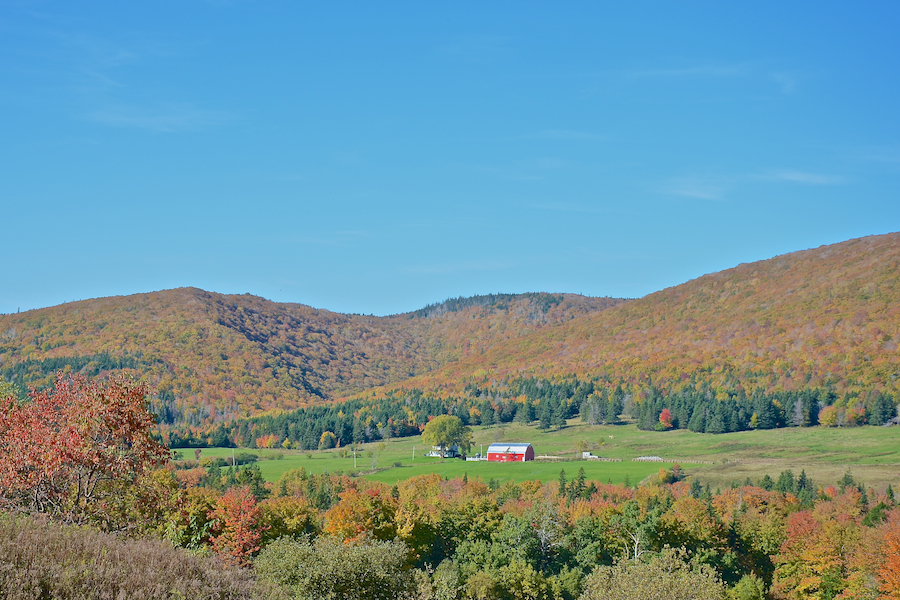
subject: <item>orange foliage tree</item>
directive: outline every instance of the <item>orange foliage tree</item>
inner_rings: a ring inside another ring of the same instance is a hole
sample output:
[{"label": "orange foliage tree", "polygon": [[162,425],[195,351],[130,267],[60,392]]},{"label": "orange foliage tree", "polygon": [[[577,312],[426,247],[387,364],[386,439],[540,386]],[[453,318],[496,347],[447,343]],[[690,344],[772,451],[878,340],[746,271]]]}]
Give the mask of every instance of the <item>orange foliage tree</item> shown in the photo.
[{"label": "orange foliage tree", "polygon": [[900,514],[896,513],[885,532],[886,555],[884,563],[878,573],[881,583],[879,590],[883,592],[882,599],[900,599]]},{"label": "orange foliage tree", "polygon": [[659,422],[663,429],[671,429],[673,426],[673,416],[671,412],[668,408],[664,408],[661,412],[659,418]]},{"label": "orange foliage tree", "polygon": [[353,487],[342,493],[340,502],[326,514],[324,532],[344,540],[354,541],[366,538],[389,540],[395,538],[396,530],[394,522],[396,503],[385,490],[379,487],[373,487],[361,492]]},{"label": "orange foliage tree", "polygon": [[249,564],[249,557],[260,549],[260,542],[262,534],[260,523],[261,514],[255,497],[248,486],[232,488],[219,498],[211,515],[217,522],[215,529],[216,534],[212,539],[212,544],[215,551],[234,564],[243,565]]}]

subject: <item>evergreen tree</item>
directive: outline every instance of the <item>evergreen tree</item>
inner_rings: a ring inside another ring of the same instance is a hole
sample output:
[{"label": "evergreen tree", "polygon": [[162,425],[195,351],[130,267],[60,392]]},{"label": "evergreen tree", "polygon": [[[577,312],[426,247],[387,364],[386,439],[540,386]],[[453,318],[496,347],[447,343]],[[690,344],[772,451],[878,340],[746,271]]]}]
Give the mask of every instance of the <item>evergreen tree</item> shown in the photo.
[{"label": "evergreen tree", "polygon": [[690,488],[690,494],[693,498],[700,499],[703,495],[703,489],[699,482],[696,479],[692,478]]},{"label": "evergreen tree", "polygon": [[482,406],[480,422],[481,426],[488,426],[494,424],[494,411],[490,405]]},{"label": "evergreen tree", "polygon": [[779,423],[779,415],[776,407],[770,397],[761,396],[755,403],[754,409],[757,417],[757,429],[772,429],[778,427]]},{"label": "evergreen tree", "polygon": [[531,423],[534,419],[534,407],[530,400],[526,399],[524,403],[518,407],[515,418],[516,422],[527,425]]},{"label": "evergreen tree", "polygon": [[565,401],[561,401],[554,409],[551,416],[551,424],[553,427],[562,428],[566,426],[566,420],[567,406]]},{"label": "evergreen tree", "polygon": [[619,419],[619,415],[624,411],[624,394],[620,386],[617,385],[614,391],[610,396],[606,412],[606,423],[617,423]]},{"label": "evergreen tree", "polygon": [[568,498],[570,502],[580,498],[584,498],[586,490],[586,475],[583,467],[581,467],[576,478],[568,487]]},{"label": "evergreen tree", "polygon": [[552,411],[548,401],[546,400],[541,401],[539,424],[539,428],[543,430],[550,429],[552,420]]},{"label": "evergreen tree", "polygon": [[791,470],[782,471],[775,485],[775,490],[784,493],[796,493],[796,483],[794,479],[794,476]]},{"label": "evergreen tree", "polygon": [[819,399],[818,390],[808,390],[803,394],[802,403],[802,411],[803,419],[802,426],[806,427],[810,427],[818,425]]},{"label": "evergreen tree", "polygon": [[868,418],[868,422],[873,425],[884,425],[897,416],[897,407],[894,402],[893,397],[889,394],[878,392],[871,398],[867,412]]},{"label": "evergreen tree", "polygon": [[706,414],[708,410],[705,399],[698,398],[695,403],[692,415],[688,425],[688,429],[693,432],[702,433],[706,431]]},{"label": "evergreen tree", "polygon": [[808,478],[804,468],[797,480],[796,486],[797,492],[802,491],[806,489],[810,489],[813,487],[812,483]]},{"label": "evergreen tree", "polygon": [[727,431],[725,420],[723,403],[718,401],[714,401],[715,403],[711,411],[711,416],[706,425],[706,433],[712,433],[717,434],[726,433]]}]

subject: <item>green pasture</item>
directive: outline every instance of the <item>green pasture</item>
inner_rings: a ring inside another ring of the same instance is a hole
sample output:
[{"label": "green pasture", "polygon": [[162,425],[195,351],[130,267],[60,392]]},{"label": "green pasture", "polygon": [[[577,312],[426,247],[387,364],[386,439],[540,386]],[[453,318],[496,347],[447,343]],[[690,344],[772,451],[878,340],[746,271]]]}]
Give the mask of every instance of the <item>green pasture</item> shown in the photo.
[{"label": "green pasture", "polygon": [[[572,419],[566,428],[545,432],[518,424],[473,428],[473,444],[470,455],[480,452],[493,442],[531,442],[537,454],[576,459],[584,449],[599,457],[620,458],[621,462],[580,461],[570,462],[489,463],[424,457],[430,448],[422,444],[421,437],[401,438],[363,445],[354,462],[353,454],[341,458],[341,449],[322,451],[301,451],[274,449],[236,449],[235,454],[247,452],[259,455],[259,468],[267,481],[274,481],[288,470],[301,467],[312,473],[341,472],[389,483],[425,473],[435,473],[447,477],[467,475],[485,480],[555,480],[563,468],[571,479],[582,466],[589,479],[605,482],[636,484],[677,460],[687,472],[713,487],[744,481],[748,477],[755,481],[767,473],[774,478],[783,470],[792,469],[797,476],[803,468],[819,484],[833,484],[849,469],[857,480],[876,487],[900,483],[900,428],[868,427],[845,429],[821,428],[791,428],[722,434],[698,434],[683,430],[664,432],[639,431],[633,424],[610,426],[589,426]],[[202,457],[231,457],[232,448],[204,448]],[[658,456],[668,460],[664,463],[633,462],[639,456]],[[180,450],[185,459],[193,459],[193,449]]]}]

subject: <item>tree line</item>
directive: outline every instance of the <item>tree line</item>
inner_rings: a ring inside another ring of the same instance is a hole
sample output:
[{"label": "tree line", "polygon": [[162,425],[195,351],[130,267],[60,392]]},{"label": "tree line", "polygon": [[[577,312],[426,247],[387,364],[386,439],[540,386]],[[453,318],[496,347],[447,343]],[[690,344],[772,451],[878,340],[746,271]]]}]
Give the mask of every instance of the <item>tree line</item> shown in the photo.
[{"label": "tree line", "polygon": [[570,377],[561,379],[523,378],[467,384],[461,395],[439,396],[418,389],[390,391],[380,396],[369,394],[336,404],[313,406],[283,413],[245,418],[207,428],[172,427],[166,432],[172,448],[214,446],[281,447],[307,450],[328,448],[420,434],[431,417],[445,414],[458,416],[465,426],[488,426],[517,422],[545,430],[565,427],[568,419],[579,417],[589,425],[616,424],[629,419],[645,430],[687,429],[701,433],[719,433],[785,427],[884,425],[897,419],[897,399],[888,393],[875,390],[863,395],[846,394],[840,398],[829,388],[808,388],[803,390],[767,393],[757,390],[748,395],[741,389],[729,392],[716,391],[704,384],[684,386],[671,393],[654,386],[631,386],[607,380]]}]

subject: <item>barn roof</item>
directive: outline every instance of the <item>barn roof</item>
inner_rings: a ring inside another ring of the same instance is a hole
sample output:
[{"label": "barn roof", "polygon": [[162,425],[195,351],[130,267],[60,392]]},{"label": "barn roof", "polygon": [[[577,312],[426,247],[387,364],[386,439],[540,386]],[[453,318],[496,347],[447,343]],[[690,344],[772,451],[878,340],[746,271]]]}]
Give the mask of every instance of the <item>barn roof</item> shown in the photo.
[{"label": "barn roof", "polygon": [[531,444],[527,443],[494,443],[489,446],[488,453],[505,453],[507,452],[519,454],[524,454]]}]

